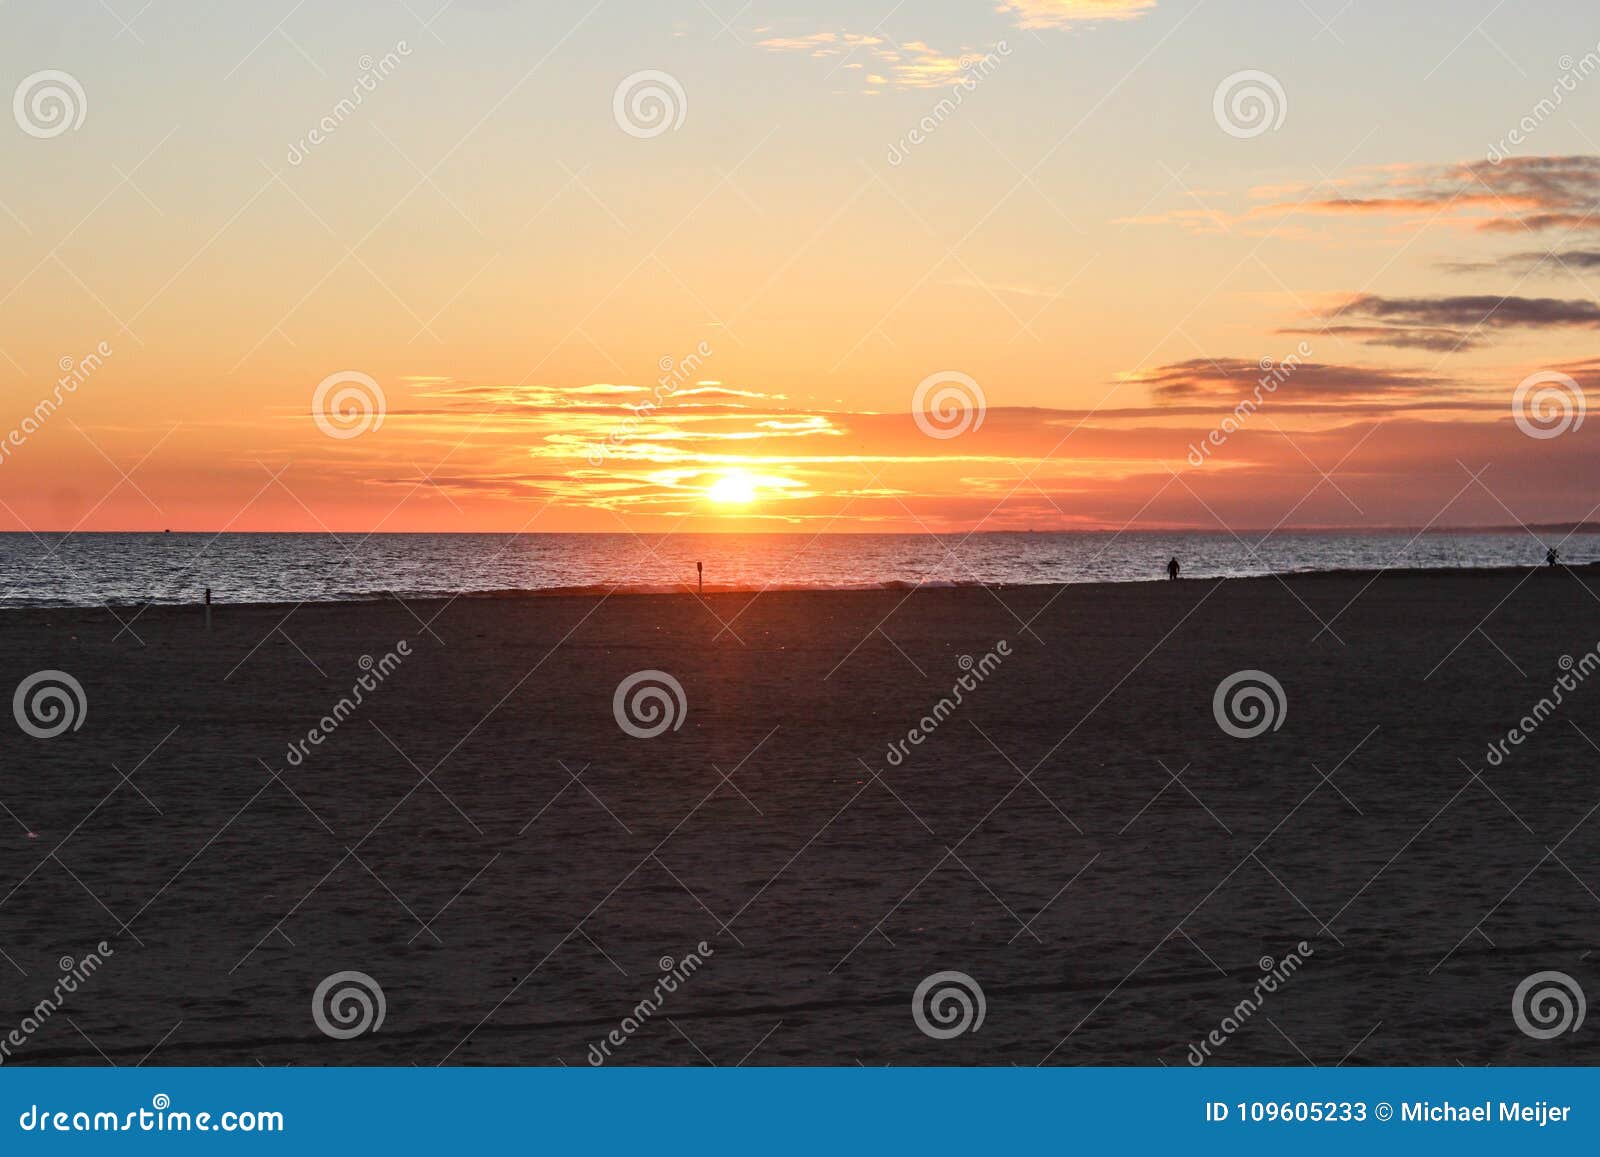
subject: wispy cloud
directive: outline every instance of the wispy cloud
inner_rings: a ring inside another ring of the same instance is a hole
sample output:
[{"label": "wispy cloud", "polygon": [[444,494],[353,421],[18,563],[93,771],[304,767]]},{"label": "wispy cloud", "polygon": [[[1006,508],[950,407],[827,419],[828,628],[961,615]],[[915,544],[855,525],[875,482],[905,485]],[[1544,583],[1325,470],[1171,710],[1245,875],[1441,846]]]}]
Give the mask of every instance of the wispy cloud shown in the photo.
[{"label": "wispy cloud", "polygon": [[1512,157],[1497,164],[1482,162],[1443,165],[1395,164],[1371,167],[1313,182],[1290,182],[1250,188],[1247,207],[1216,192],[1204,197],[1186,193],[1189,205],[1122,219],[1122,223],[1174,225],[1199,235],[1234,232],[1250,235],[1252,224],[1270,224],[1274,235],[1287,236],[1283,223],[1294,218],[1322,218],[1330,224],[1336,220],[1388,219],[1407,229],[1433,223],[1491,233],[1534,234],[1547,231],[1600,232],[1600,209],[1595,202],[1595,190],[1600,187],[1600,155]]},{"label": "wispy cloud", "polygon": [[983,53],[950,54],[934,48],[925,42],[912,40],[896,42],[883,35],[824,31],[796,37],[774,37],[759,41],[758,46],[773,52],[802,53],[817,59],[841,58],[842,63],[836,67],[866,74],[861,78],[869,91],[935,89],[959,83],[966,74],[964,63]]},{"label": "wispy cloud", "polygon": [[1588,328],[1600,327],[1600,306],[1588,300],[1492,295],[1460,295],[1393,297],[1363,294],[1350,298],[1317,324],[1279,329],[1280,334],[1330,336],[1373,346],[1452,353],[1477,349],[1489,344],[1498,331]]},{"label": "wispy cloud", "polygon": [[[819,59],[838,59],[835,70],[857,73],[868,91],[934,89],[960,84],[971,61],[994,50],[993,42],[979,49],[941,50],[922,40],[897,40],[881,32],[865,33],[824,30],[801,35],[773,36],[757,41],[758,46],[769,51],[803,54]],[[1026,29],[1063,29],[1087,22],[1133,19],[1156,7],[1157,0],[1000,0],[994,11],[1010,16],[1017,26]]]},{"label": "wispy cloud", "polygon": [[1569,250],[1525,251],[1477,261],[1453,261],[1441,263],[1440,268],[1457,273],[1478,273],[1504,271],[1525,274],[1543,273],[1553,274],[1565,271],[1600,269],[1600,250],[1570,249]]},{"label": "wispy cloud", "polygon": [[1354,298],[1340,311],[1338,316],[1360,316],[1409,327],[1445,326],[1478,329],[1600,327],[1600,305],[1590,300],[1488,295],[1468,295],[1396,298],[1373,295],[1361,295]]},{"label": "wispy cloud", "polygon": [[[1280,398],[1327,398],[1427,394],[1449,384],[1445,379],[1410,370],[1310,362],[1301,362],[1274,387]],[[1252,390],[1274,367],[1238,358],[1196,358],[1160,366],[1129,379],[1147,385],[1153,397],[1159,402],[1176,402],[1206,399],[1231,399]]]},{"label": "wispy cloud", "polygon": [[1533,232],[1558,228],[1600,230],[1600,217],[1593,216],[1594,191],[1600,182],[1600,155],[1510,157],[1498,164],[1479,162],[1439,166],[1391,165],[1323,183],[1331,195],[1290,201],[1282,200],[1252,210],[1253,216],[1293,213],[1406,216],[1462,216],[1472,219],[1479,229],[1494,232]]},{"label": "wispy cloud", "polygon": [[1020,27],[1033,29],[1062,28],[1089,21],[1133,19],[1156,7],[1157,0],[1002,0],[996,10],[1011,15]]},{"label": "wispy cloud", "polygon": [[1358,342],[1364,345],[1402,349],[1414,349],[1445,353],[1474,349],[1484,344],[1483,340],[1469,331],[1446,327],[1329,324],[1318,327],[1278,329],[1279,334],[1298,336],[1329,336]]}]

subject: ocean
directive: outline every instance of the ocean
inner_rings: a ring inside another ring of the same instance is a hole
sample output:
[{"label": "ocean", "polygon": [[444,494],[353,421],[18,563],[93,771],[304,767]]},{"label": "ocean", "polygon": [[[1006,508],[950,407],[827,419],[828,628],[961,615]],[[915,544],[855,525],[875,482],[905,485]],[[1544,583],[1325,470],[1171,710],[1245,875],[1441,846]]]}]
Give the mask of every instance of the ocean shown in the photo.
[{"label": "ocean", "polygon": [[[990,585],[1164,580],[1167,559],[1179,557],[1184,578],[1228,577],[1343,569],[1496,567],[1541,564],[1547,545],[1530,533],[1276,533],[1268,536],[1144,531],[953,535],[769,534],[384,534],[0,533],[0,608],[193,603],[210,587],[215,602],[288,603],[373,599],[390,593],[404,598],[591,592],[650,593],[693,589],[702,563],[706,590],[847,589],[917,585]],[[1600,560],[1600,534],[1549,535],[1574,566]]]}]

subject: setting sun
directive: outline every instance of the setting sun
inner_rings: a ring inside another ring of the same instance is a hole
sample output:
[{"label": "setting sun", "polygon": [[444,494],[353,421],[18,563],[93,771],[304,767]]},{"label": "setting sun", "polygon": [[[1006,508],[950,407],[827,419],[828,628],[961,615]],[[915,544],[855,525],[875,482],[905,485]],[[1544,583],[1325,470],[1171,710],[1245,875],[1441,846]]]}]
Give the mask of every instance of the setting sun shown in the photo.
[{"label": "setting sun", "polygon": [[708,498],[717,503],[736,505],[748,504],[754,500],[756,492],[754,480],[744,472],[727,473],[713,483],[707,491]]}]

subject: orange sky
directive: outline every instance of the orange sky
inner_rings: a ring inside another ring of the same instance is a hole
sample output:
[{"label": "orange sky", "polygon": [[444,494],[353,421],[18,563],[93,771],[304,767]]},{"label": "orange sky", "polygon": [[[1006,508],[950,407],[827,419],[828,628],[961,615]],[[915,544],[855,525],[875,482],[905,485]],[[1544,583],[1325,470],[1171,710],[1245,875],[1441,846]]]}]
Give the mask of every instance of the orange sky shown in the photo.
[{"label": "orange sky", "polygon": [[[1304,11],[1220,26],[1169,0],[1014,0],[894,14],[876,29],[851,5],[753,5],[726,24],[703,6],[619,4],[588,19],[564,6],[456,4],[429,23],[406,11],[356,16],[314,4],[279,27],[245,12],[143,12],[129,31],[108,18],[10,12],[4,75],[20,92],[44,69],[71,76],[81,124],[7,123],[0,154],[0,530],[920,530],[1513,524],[1593,517],[1600,449],[1576,410],[1597,380],[1600,157],[1583,132],[1600,98],[1555,66],[1590,49],[1582,8],[1557,4],[1538,29],[1495,24],[1493,48],[1409,12],[1346,12],[1331,37]],[[1229,125],[1227,81],[1265,65],[1266,126]],[[360,431],[325,412],[352,381]],[[919,422],[917,399],[942,394],[954,410]]]}]

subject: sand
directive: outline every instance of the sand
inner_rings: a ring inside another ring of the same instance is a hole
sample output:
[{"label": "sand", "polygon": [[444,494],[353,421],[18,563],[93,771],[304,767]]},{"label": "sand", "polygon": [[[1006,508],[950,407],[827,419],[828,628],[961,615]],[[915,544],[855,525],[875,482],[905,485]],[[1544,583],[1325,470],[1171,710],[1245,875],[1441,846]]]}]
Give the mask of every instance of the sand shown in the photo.
[{"label": "sand", "polygon": [[[1485,754],[1600,637],[1593,573],[1516,571],[985,589],[504,599],[215,608],[210,632],[197,608],[96,610],[5,612],[2,690],[51,667],[79,680],[88,705],[79,730],[36,740],[7,719],[0,754],[1,1040],[102,940],[112,953],[4,1058],[7,1064],[580,1064],[615,1030],[607,1064],[1181,1064],[1216,1029],[1208,1063],[1595,1063],[1600,1032],[1537,1040],[1518,1030],[1511,995],[1528,974],[1560,969],[1600,997],[1600,676],[1580,686],[1496,767]],[[970,975],[985,994],[982,1026],[944,1040],[918,1029],[911,998],[923,978],[952,969]],[[613,717],[613,691],[635,671],[671,672],[688,703],[679,729],[635,739]],[[384,992],[383,1025],[347,1040],[326,1036],[312,1015],[318,983],[348,969],[368,974]],[[1212,712],[1219,682],[1255,668],[1284,687],[1282,726],[1249,740],[1226,735]],[[388,652],[400,662],[295,765],[288,751]],[[959,704],[892,765],[888,753],[956,684],[964,655],[979,661]],[[1262,996],[1256,983],[1293,954],[1295,972]]]}]

